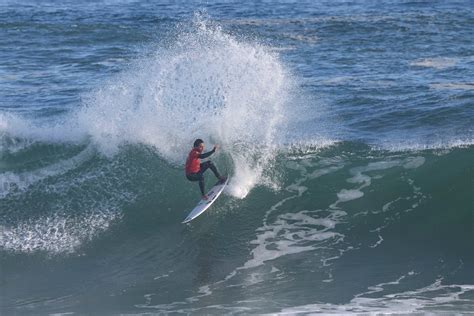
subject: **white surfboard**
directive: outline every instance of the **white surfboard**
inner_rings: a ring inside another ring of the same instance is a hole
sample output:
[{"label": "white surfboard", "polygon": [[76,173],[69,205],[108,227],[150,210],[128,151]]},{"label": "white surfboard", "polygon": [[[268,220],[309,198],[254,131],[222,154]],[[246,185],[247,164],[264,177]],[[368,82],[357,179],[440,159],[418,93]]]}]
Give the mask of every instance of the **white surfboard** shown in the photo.
[{"label": "white surfboard", "polygon": [[211,190],[207,193],[209,199],[205,200],[201,199],[199,203],[196,206],[189,214],[182,223],[187,223],[199,216],[201,214],[209,208],[217,199],[217,198],[222,192],[227,184],[229,180],[228,176],[226,180],[224,183],[219,184],[219,182],[214,185]]}]

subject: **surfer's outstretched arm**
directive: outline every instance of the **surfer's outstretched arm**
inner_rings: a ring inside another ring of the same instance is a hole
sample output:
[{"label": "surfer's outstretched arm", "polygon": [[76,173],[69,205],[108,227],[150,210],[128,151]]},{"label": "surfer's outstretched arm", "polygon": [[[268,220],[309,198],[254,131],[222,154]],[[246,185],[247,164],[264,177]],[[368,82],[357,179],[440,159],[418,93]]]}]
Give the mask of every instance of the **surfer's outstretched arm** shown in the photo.
[{"label": "surfer's outstretched arm", "polygon": [[202,159],[206,158],[213,154],[214,152],[215,154],[216,148],[215,146],[214,149],[210,151],[203,154],[199,154],[199,158]]}]

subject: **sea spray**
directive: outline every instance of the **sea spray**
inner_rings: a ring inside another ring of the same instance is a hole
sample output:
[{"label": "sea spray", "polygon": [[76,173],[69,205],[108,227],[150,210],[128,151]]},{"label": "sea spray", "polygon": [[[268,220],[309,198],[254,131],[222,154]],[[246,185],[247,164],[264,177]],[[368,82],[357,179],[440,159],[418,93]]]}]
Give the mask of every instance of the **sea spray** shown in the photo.
[{"label": "sea spray", "polygon": [[123,144],[144,144],[153,146],[170,163],[180,168],[195,138],[203,138],[209,146],[219,142],[223,151],[231,160],[233,180],[227,192],[242,199],[256,184],[271,183],[269,179],[262,176],[264,171],[273,161],[277,126],[282,122],[291,81],[287,72],[276,54],[262,45],[243,41],[223,32],[219,26],[209,24],[200,17],[196,17],[190,31],[184,31],[178,35],[176,41],[168,47],[159,49],[149,57],[140,60],[128,70],[111,79],[89,97],[86,104],[77,114],[77,120],[104,155],[112,156],[118,152]]},{"label": "sea spray", "polygon": [[[151,148],[167,163],[163,167],[182,168],[187,154],[195,138],[204,138],[209,148],[215,143],[220,144],[220,155],[213,156],[222,172],[229,172],[232,178],[227,193],[242,199],[257,185],[277,186],[275,172],[271,171],[282,133],[286,109],[292,85],[292,78],[277,55],[264,45],[227,34],[220,27],[197,15],[191,24],[178,24],[176,38],[143,57],[131,62],[127,69],[113,76],[82,97],[84,103],[75,110],[45,120],[28,118],[15,114],[1,113],[0,120],[1,154],[14,161],[34,159],[41,162],[16,170],[6,168],[0,173],[2,206],[1,215],[0,247],[11,251],[24,252],[45,251],[49,253],[73,253],[87,241],[106,230],[118,219],[122,218],[124,206],[136,199],[136,186],[131,186],[127,181],[142,182],[145,174],[159,170],[132,171],[134,167],[129,160],[123,160],[127,148],[139,149],[141,145]],[[36,150],[34,146],[45,148],[43,153]],[[34,202],[35,197],[39,197],[43,203]],[[53,154],[50,148],[60,148]],[[21,214],[12,211],[22,208]]]}]

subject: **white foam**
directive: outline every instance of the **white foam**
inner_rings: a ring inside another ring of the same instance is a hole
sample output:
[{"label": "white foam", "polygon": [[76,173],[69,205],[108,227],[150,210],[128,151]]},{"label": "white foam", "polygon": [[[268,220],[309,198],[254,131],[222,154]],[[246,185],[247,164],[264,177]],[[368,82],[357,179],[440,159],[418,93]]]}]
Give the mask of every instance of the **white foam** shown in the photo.
[{"label": "white foam", "polygon": [[342,189],[337,195],[338,199],[342,202],[345,202],[357,199],[362,197],[364,194],[362,191],[358,190],[350,190]]},{"label": "white foam", "polygon": [[405,159],[405,162],[403,166],[406,169],[414,169],[418,168],[424,164],[426,159],[425,158],[421,156],[416,156],[418,157],[407,157],[409,158]]},{"label": "white foam", "polygon": [[352,81],[357,78],[350,76],[336,76],[334,77],[330,77],[326,79],[322,80],[322,84],[323,83],[327,85],[341,85],[345,84],[350,81]]},{"label": "white foam", "polygon": [[[29,119],[10,113],[2,112],[4,113],[0,113],[0,137],[3,139],[1,148],[0,146],[0,151],[4,151],[10,148],[12,144],[23,143],[30,144],[33,142],[56,143],[78,143],[84,141],[86,135],[77,123],[71,121],[67,118],[57,118],[58,120],[52,123],[50,122],[40,122]],[[9,138],[7,143],[4,138]]]},{"label": "white foam", "polygon": [[[329,207],[336,210],[339,203],[351,201],[363,197],[365,193],[361,190],[372,184],[372,179],[381,179],[381,175],[371,177],[364,173],[369,172],[383,170],[401,166],[406,169],[417,169],[425,163],[425,158],[421,156],[411,156],[402,160],[396,159],[384,161],[372,162],[364,166],[355,167],[350,169],[351,177],[346,180],[350,183],[360,184],[359,188],[351,189],[341,189],[337,194],[338,200]],[[399,198],[384,205],[381,212],[385,212],[388,210],[391,204],[399,200]],[[368,214],[368,212],[360,212],[357,214]],[[375,214],[380,212],[369,212]]]},{"label": "white foam", "polygon": [[[59,177],[53,181],[44,182],[34,186],[30,184],[27,192],[19,191],[5,197],[6,203],[0,232],[0,248],[14,252],[35,252],[39,251],[54,254],[72,253],[78,250],[84,243],[89,241],[102,232],[108,230],[111,224],[123,216],[121,209],[128,203],[133,202],[135,195],[123,190],[123,187],[117,187],[115,180],[110,178],[105,169],[82,172],[79,177]],[[37,206],[29,199],[39,194],[44,195],[50,199]],[[11,212],[20,208],[22,212]],[[72,191],[75,198],[69,198]],[[22,214],[28,212],[28,217]],[[65,170],[60,168],[60,173]],[[26,198],[26,204],[22,201]],[[113,163],[106,166],[110,167]]]},{"label": "white foam", "polygon": [[470,82],[450,82],[446,83],[434,83],[429,85],[430,88],[440,90],[474,90],[474,83]]},{"label": "white foam", "polygon": [[353,200],[358,199],[364,196],[362,189],[371,185],[372,181],[372,178],[363,172],[367,172],[387,169],[395,167],[400,165],[402,163],[398,160],[390,160],[388,161],[371,162],[366,166],[355,167],[350,169],[352,177],[347,179],[347,182],[352,183],[360,184],[359,188],[353,189],[341,189],[337,194],[338,200],[329,206],[331,209],[338,209],[337,205],[342,202],[347,202]]},{"label": "white foam", "polygon": [[153,278],[153,280],[156,280],[169,277],[169,274],[162,274],[164,275],[160,275]]},{"label": "white foam", "polygon": [[[251,251],[252,259],[248,260],[240,269],[247,269],[256,267],[262,265],[266,262],[288,255],[318,249],[323,241],[331,240],[336,243],[338,239],[344,238],[341,234],[331,231],[337,223],[338,214],[332,214],[324,218],[314,217],[310,216],[317,213],[308,211],[303,211],[296,213],[286,213],[278,216],[274,222],[266,225],[258,229],[257,238],[250,243],[257,246]],[[309,243],[312,240],[313,244]]]},{"label": "white foam", "polygon": [[456,148],[463,148],[468,147],[474,145],[474,137],[467,135],[464,137],[448,136],[430,140],[424,139],[413,139],[401,140],[391,139],[390,142],[385,142],[379,146],[372,146],[376,149],[381,149],[388,150],[392,152],[409,152],[431,150],[448,150]]},{"label": "white foam", "polygon": [[[250,242],[256,246],[251,252],[252,258],[247,261],[243,266],[236,269],[235,271],[253,268],[263,265],[269,261],[275,260],[283,256],[314,250],[326,246],[326,242],[336,244],[342,240],[344,236],[334,231],[334,229],[340,218],[344,217],[346,213],[339,210],[333,210],[323,218],[318,211],[303,210],[298,212],[286,213],[278,215],[276,219],[271,222],[269,218],[272,213],[282,208],[287,202],[303,195],[308,187],[302,185],[303,182],[312,179],[334,172],[341,169],[343,165],[340,159],[336,157],[320,161],[315,165],[324,167],[308,172],[307,168],[311,168],[315,166],[311,161],[311,154],[306,159],[298,157],[299,163],[293,166],[293,170],[299,170],[302,177],[285,188],[285,190],[294,194],[296,194],[283,199],[274,205],[266,212],[263,222],[263,226],[257,229],[257,235],[255,240]],[[226,279],[233,277],[237,274],[233,272]]]},{"label": "white foam", "polygon": [[[392,205],[397,202],[403,199],[400,197],[387,203],[382,206],[382,212],[386,212],[393,208]],[[377,212],[372,212],[375,213],[379,213]]]},{"label": "white foam", "polygon": [[316,170],[311,173],[307,175],[308,179],[314,179],[319,177],[336,171],[342,168],[342,165],[334,166],[333,166],[326,168]]},{"label": "white foam", "polygon": [[410,65],[415,66],[431,68],[435,68],[436,69],[441,70],[455,66],[457,62],[457,60],[453,58],[443,58],[439,57],[441,58],[431,58],[421,59],[410,63]]},{"label": "white foam", "polygon": [[284,144],[280,144],[280,147],[284,149],[290,156],[290,158],[297,159],[308,159],[317,155],[321,150],[334,145],[338,143],[337,139],[328,138],[320,136],[317,137],[313,135],[311,136],[304,135],[304,137],[299,138],[301,139],[291,141]]},{"label": "white foam", "polygon": [[376,243],[370,246],[370,248],[375,248],[380,245],[383,241],[384,240],[382,236],[380,234],[378,235],[379,239]]},{"label": "white foam", "polygon": [[22,191],[34,184],[49,177],[60,175],[77,167],[92,157],[94,152],[92,147],[88,145],[88,147],[75,156],[73,157],[48,166],[31,171],[19,173],[10,172],[0,173],[0,198],[4,197],[11,192],[14,192],[18,190]]},{"label": "white foam", "polygon": [[282,33],[281,35],[289,39],[307,43],[310,44],[314,44],[318,42],[319,40],[319,38],[315,35],[305,35],[297,33],[296,34],[294,33],[284,32],[286,33]]},{"label": "white foam", "polygon": [[68,216],[66,213],[58,212],[48,216],[43,216],[39,218],[33,218],[17,223],[13,226],[8,227],[3,225],[0,230],[0,247],[7,251],[22,252],[27,252],[45,251],[51,254],[68,253],[72,253],[86,241],[90,240],[101,232],[107,230],[111,223],[122,214],[113,210],[102,209],[95,211],[90,210],[77,217]]},{"label": "white foam", "polygon": [[350,302],[343,304],[317,303],[285,308],[275,314],[281,315],[306,314],[316,313],[337,314],[370,313],[371,314],[400,314],[420,312],[425,313],[441,312],[442,313],[456,313],[460,310],[471,310],[474,306],[472,300],[462,298],[463,294],[474,294],[474,285],[468,284],[451,284],[443,285],[440,278],[430,285],[415,290],[383,295],[377,297],[373,297],[375,293],[379,295],[385,291],[387,286],[397,286],[405,279],[414,275],[414,272],[410,272],[406,275],[401,277],[394,281],[379,284],[369,287],[369,291],[355,295]]}]

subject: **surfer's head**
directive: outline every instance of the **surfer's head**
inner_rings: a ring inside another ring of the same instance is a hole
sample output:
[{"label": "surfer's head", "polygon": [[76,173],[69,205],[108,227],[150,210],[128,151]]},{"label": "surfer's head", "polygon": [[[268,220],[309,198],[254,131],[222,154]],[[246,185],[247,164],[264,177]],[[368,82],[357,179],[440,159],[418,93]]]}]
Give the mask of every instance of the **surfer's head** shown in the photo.
[{"label": "surfer's head", "polygon": [[198,150],[202,152],[204,148],[204,141],[201,139],[196,139],[194,142],[194,148],[200,149]]}]

